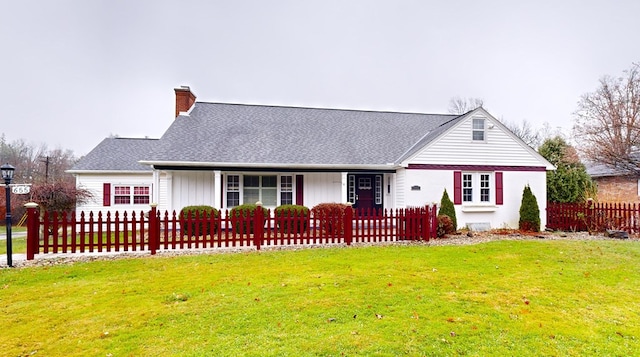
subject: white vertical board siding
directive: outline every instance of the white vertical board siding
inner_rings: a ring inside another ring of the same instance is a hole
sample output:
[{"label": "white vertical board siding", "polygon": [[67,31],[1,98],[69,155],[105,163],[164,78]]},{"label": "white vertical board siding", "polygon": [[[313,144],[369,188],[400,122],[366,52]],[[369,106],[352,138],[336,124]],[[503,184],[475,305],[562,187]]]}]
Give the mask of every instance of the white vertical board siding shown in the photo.
[{"label": "white vertical board siding", "polygon": [[[121,185],[146,185],[151,186],[151,190],[157,189],[153,184],[153,174],[149,172],[142,173],[122,174],[76,174],[76,187],[89,190],[93,197],[86,203],[77,207],[76,212],[78,215],[82,212],[93,212],[96,214],[101,211],[104,215],[108,212],[114,213],[117,211],[121,212],[125,211],[129,212],[134,211],[146,211],[150,210],[150,206],[146,204],[140,205],[120,205],[122,204],[115,205],[113,202],[113,194],[114,186]],[[104,183],[111,183],[111,206],[103,206],[103,195]]]},{"label": "white vertical board siding", "polygon": [[169,209],[168,190],[168,173],[164,171],[160,171],[158,175],[159,175],[159,187],[157,188],[158,192],[158,210],[165,211]]},{"label": "white vertical board siding", "polygon": [[[534,151],[522,143],[511,134],[496,120],[482,116],[486,121],[485,141],[472,141],[472,119],[482,117],[480,116],[471,116],[465,120],[412,157],[408,162],[412,164],[436,164],[459,165],[491,165],[514,166],[546,166],[544,162],[539,160]],[[488,126],[493,126],[490,130]]]},{"label": "white vertical board siding", "polygon": [[304,176],[304,205],[310,208],[320,203],[327,203],[329,202],[342,203],[346,202],[346,197],[341,197],[342,188],[341,173],[306,173]]},{"label": "white vertical board siding", "polygon": [[[473,205],[455,205],[458,228],[463,228],[470,223],[489,223],[492,228],[518,228],[519,212],[524,187],[528,184],[536,198],[540,209],[541,223],[541,229],[545,229],[546,223],[546,172],[536,171],[503,171],[503,205],[494,205],[485,209],[478,210]],[[406,207],[419,206],[435,202],[439,204],[445,188],[451,200],[454,200],[453,170],[406,170],[406,181],[403,187],[398,187],[398,191],[403,189],[407,192]],[[411,186],[420,185],[421,191],[411,191]],[[494,190],[491,195],[496,195]]]},{"label": "white vertical board siding", "polygon": [[399,169],[396,171],[394,188],[395,192],[395,208],[406,208],[406,192],[408,192],[407,187],[406,181],[406,177],[407,169]]},{"label": "white vertical board siding", "polygon": [[171,209],[179,212],[183,207],[193,205],[205,205],[214,206],[215,202],[214,181],[214,171],[176,171],[172,173],[172,185],[171,189],[172,201],[172,205]]}]

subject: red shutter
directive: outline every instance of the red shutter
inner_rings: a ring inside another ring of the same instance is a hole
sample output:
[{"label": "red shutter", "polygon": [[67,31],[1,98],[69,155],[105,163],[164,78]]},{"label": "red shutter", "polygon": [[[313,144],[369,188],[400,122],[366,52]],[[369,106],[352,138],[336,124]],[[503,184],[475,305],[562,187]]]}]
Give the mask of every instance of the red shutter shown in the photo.
[{"label": "red shutter", "polygon": [[496,205],[502,205],[503,203],[503,172],[495,172],[495,177],[496,197]]},{"label": "red shutter", "polygon": [[104,183],[103,186],[103,206],[110,206],[111,204],[111,184],[109,183]]},{"label": "red shutter", "polygon": [[461,171],[454,171],[454,204],[458,205],[462,204],[462,175]]},{"label": "red shutter", "polygon": [[295,204],[298,205],[303,205],[304,199],[304,176],[302,175],[296,175],[296,200]]}]

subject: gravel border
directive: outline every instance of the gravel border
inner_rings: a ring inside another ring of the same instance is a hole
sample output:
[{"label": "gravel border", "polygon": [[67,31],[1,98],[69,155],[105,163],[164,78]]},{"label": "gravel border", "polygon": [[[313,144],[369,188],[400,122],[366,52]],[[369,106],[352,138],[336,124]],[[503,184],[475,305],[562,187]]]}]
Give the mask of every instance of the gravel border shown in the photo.
[{"label": "gravel border", "polygon": [[[224,248],[161,250],[155,255],[151,255],[149,251],[127,252],[110,252],[43,254],[36,255],[34,260],[28,261],[25,254],[13,254],[13,268],[21,268],[51,266],[84,262],[138,258],[150,258],[189,255],[244,253],[253,252],[259,252],[253,247],[231,247]],[[367,243],[355,243],[350,246],[355,247],[382,246],[396,245],[401,246],[456,246],[478,244],[503,240],[581,240],[585,241],[606,240],[620,240],[608,237],[602,234],[590,234],[586,232],[543,232],[533,235],[514,233],[498,234],[493,231],[488,232],[477,232],[451,235],[445,238],[426,241],[410,241]],[[293,250],[346,247],[346,244],[332,244],[295,245],[273,246],[263,246],[261,251]],[[5,255],[3,260],[0,264],[0,269],[7,269]],[[640,239],[635,237],[627,240],[640,244]]]}]

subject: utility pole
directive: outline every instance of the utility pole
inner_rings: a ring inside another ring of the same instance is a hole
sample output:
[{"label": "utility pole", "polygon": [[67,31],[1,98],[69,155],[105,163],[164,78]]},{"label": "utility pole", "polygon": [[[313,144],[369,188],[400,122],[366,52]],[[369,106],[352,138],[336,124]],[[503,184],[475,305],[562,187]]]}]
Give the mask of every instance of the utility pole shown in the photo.
[{"label": "utility pole", "polygon": [[41,160],[41,162],[45,163],[45,183],[48,183],[49,171],[50,156],[47,155],[45,158],[45,160]]}]

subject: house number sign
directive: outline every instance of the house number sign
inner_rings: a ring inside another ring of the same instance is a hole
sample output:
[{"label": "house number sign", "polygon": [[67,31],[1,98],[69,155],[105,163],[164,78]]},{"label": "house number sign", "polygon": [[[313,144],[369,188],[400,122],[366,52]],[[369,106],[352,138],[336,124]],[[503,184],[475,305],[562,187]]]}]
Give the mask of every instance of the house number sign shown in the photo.
[{"label": "house number sign", "polygon": [[13,194],[26,194],[30,193],[30,186],[28,185],[12,185],[11,190]]}]

